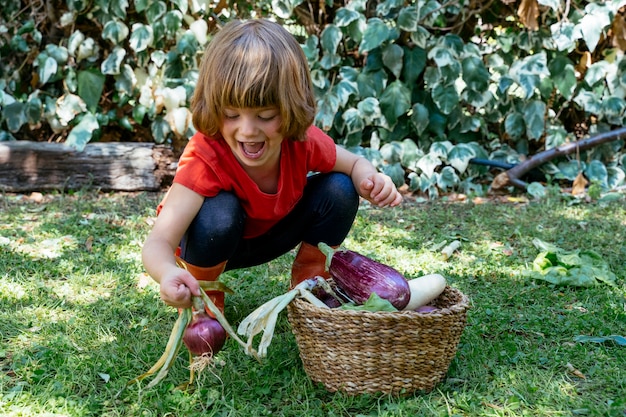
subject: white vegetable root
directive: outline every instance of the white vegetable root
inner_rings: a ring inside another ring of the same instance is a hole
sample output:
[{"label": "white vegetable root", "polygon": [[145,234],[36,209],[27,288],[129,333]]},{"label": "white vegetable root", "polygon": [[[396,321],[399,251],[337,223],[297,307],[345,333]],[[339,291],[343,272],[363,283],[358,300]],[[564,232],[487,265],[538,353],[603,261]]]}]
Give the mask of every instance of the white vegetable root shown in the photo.
[{"label": "white vegetable root", "polygon": [[444,291],[447,284],[445,278],[439,274],[430,274],[418,278],[410,279],[408,282],[410,290],[410,299],[403,311],[410,311],[427,304],[436,298]]}]

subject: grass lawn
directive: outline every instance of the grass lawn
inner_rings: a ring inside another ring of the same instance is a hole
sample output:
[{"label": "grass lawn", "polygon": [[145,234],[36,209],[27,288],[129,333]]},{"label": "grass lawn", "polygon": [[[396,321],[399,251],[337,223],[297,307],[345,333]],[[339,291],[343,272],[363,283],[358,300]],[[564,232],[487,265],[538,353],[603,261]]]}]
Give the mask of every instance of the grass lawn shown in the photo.
[{"label": "grass lawn", "polygon": [[[445,379],[431,393],[417,393],[401,397],[331,393],[307,379],[285,313],[280,316],[268,357],[260,363],[245,355],[242,349],[230,338],[212,366],[200,374],[191,389],[183,391],[174,388],[188,379],[188,357],[183,348],[168,376],[152,390],[144,389],[148,381],[123,389],[128,381],[149,369],[161,355],[178,313],[160,301],[156,284],[142,271],[140,249],[152,221],[159,194],[138,194],[81,192],[38,196],[0,195],[0,415],[5,416],[297,416],[626,416],[626,346],[606,336],[626,336],[626,206],[624,196],[618,201],[581,203],[555,195],[538,202],[519,201],[405,202],[401,208],[380,210],[364,205],[344,246],[393,266],[409,277],[438,272],[446,276],[450,285],[471,297],[468,323]],[[540,239],[567,250],[595,250],[616,274],[616,286],[599,283],[590,287],[558,286],[524,276],[539,252],[532,239]],[[293,252],[265,265],[226,273],[222,279],[237,292],[227,298],[226,316],[234,326],[264,301],[286,292]],[[458,252],[445,261],[440,254],[442,246],[455,240],[462,242]],[[580,335],[604,337],[590,342],[578,341]]]}]

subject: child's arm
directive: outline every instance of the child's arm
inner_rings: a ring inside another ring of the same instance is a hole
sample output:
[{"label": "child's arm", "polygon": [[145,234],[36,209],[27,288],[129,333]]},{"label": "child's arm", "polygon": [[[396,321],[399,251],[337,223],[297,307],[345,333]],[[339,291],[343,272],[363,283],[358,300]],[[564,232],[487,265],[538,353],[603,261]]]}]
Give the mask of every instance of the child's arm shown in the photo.
[{"label": "child's arm", "polygon": [[147,271],[154,280],[160,283],[160,291],[162,300],[168,305],[178,308],[185,308],[191,306],[191,295],[200,295],[200,288],[196,280],[185,270],[177,266],[174,254],[184,234],[203,203],[204,197],[185,187],[175,183],[169,191],[161,211],[157,217],[154,225],[143,246],[142,253],[143,263]]},{"label": "child's arm", "polygon": [[359,195],[373,204],[382,207],[390,206],[394,207],[400,204],[402,200],[402,196],[398,191],[390,177],[377,171],[375,167],[366,159],[350,152],[337,145],[337,159],[333,171],[342,172],[350,176]]}]

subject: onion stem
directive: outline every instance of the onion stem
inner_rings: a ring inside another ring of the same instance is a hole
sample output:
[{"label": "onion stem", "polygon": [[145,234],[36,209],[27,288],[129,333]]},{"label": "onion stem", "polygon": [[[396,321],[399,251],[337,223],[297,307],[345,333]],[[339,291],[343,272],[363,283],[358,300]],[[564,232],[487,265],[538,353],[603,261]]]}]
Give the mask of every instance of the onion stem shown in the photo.
[{"label": "onion stem", "polygon": [[244,348],[245,352],[249,355],[255,358],[260,361],[258,353],[253,349],[246,345],[237,335],[223,314],[210,298],[204,291],[201,291],[201,295],[202,299],[208,308],[222,326],[231,337]]}]

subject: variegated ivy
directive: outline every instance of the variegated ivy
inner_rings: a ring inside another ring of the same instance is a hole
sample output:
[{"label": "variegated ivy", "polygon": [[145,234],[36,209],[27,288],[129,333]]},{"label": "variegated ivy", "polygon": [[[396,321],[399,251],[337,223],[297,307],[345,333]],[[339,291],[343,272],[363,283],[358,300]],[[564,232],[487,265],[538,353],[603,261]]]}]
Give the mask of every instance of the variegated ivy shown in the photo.
[{"label": "variegated ivy", "polygon": [[[199,58],[217,24],[236,17],[269,16],[284,22],[299,37],[310,66],[318,100],[316,124],[329,132],[339,143],[366,156],[397,182],[434,198],[447,191],[483,192],[487,168],[470,163],[475,158],[496,160],[514,164],[532,153],[623,125],[626,108],[626,62],[623,57],[624,21],[619,12],[626,0],[613,0],[600,3],[524,0],[524,4],[540,9],[539,22],[534,15],[515,17],[502,8],[502,18],[480,13],[481,2],[446,3],[434,0],[369,2],[358,0],[335,3],[332,12],[319,10],[322,22],[301,20],[312,6],[299,0],[263,0],[254,4],[212,0],[65,0],[64,5],[46,26],[33,5],[30,15],[13,3],[0,10],[0,141],[20,138],[25,129],[47,128],[78,150],[113,126],[129,130],[128,140],[143,126],[157,144],[185,140],[193,133],[188,105],[196,81]],[[580,172],[607,191],[624,185],[626,164],[623,141],[617,141],[585,153],[553,161],[542,167],[549,179],[572,181]],[[51,25],[64,34],[60,39],[40,32]],[[473,22],[466,22],[467,16],[476,16]]]}]

